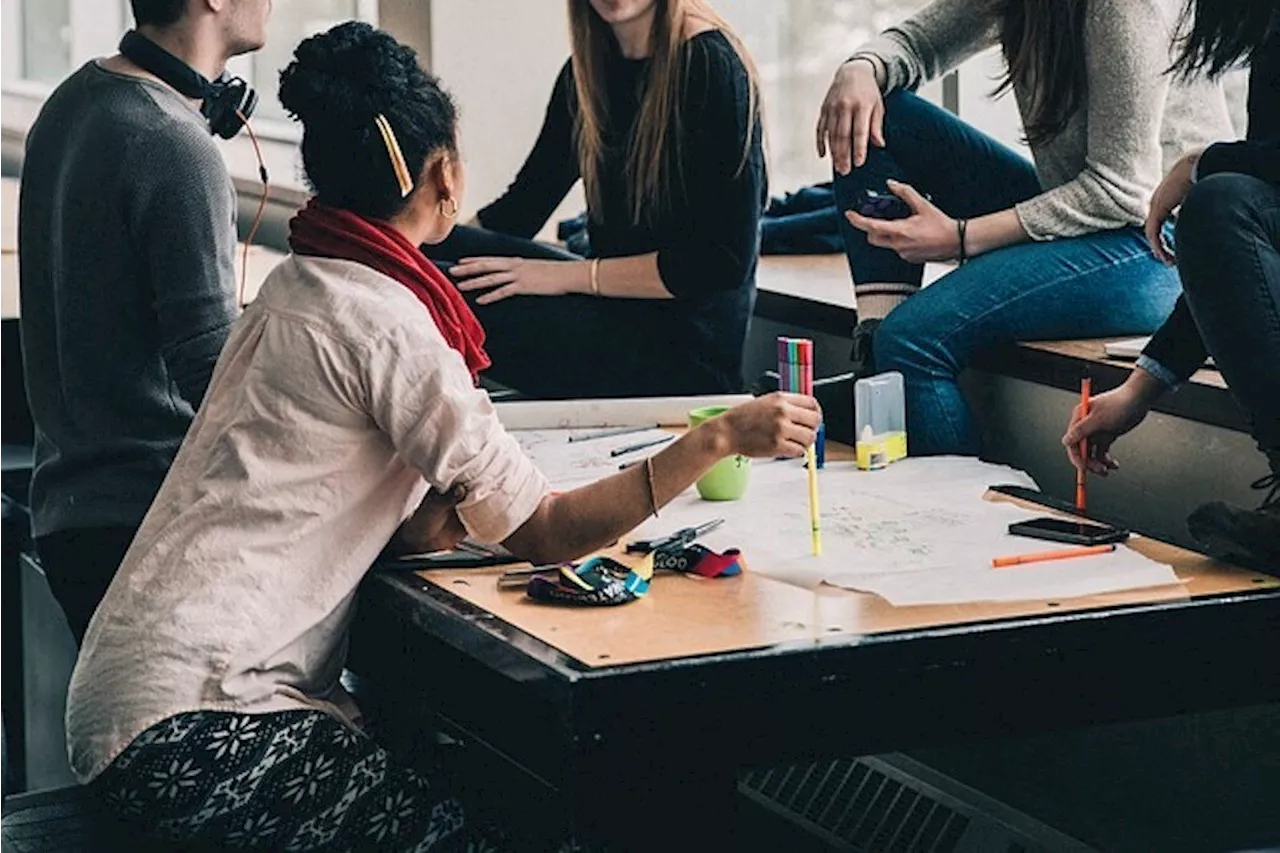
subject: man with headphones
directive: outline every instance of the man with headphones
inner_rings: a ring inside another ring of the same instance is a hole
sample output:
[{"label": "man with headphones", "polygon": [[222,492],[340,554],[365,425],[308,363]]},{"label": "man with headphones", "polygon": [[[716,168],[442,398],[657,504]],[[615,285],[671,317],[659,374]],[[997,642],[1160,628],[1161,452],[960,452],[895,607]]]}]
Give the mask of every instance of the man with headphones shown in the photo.
[{"label": "man with headphones", "polygon": [[37,430],[31,494],[33,530],[44,571],[78,642],[159,488],[197,410],[238,309],[235,295],[236,193],[213,137],[231,138],[243,127],[257,100],[243,81],[225,75],[229,58],[263,47],[271,0],[131,0],[137,28],[122,41],[119,55],[87,63],[52,92],[28,136],[21,178],[19,227],[22,333],[27,393]]}]

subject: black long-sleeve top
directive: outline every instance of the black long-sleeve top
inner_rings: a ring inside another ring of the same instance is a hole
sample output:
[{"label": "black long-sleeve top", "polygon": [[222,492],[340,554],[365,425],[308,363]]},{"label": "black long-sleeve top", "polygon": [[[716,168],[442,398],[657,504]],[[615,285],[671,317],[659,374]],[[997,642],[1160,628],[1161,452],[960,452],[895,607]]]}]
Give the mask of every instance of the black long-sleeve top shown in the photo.
[{"label": "black long-sleeve top", "polygon": [[[1250,72],[1248,107],[1248,131],[1245,141],[1217,143],[1203,153],[1197,165],[1197,180],[1216,174],[1230,172],[1250,175],[1280,187],[1280,13],[1273,18],[1269,36],[1253,54]],[[1203,364],[1208,353],[1185,297],[1180,297],[1171,316],[1157,332],[1144,350],[1141,364],[1163,380],[1175,384],[1185,381]]]},{"label": "black long-sleeve top", "polygon": [[[669,211],[652,223],[634,224],[627,199],[626,149],[639,109],[647,60],[628,60],[616,51],[609,59],[607,75],[608,121],[604,138],[606,151],[600,172],[600,210],[592,210],[588,227],[593,256],[605,258],[657,253],[658,272],[674,300],[635,300],[628,308],[634,312],[636,339],[618,345],[641,345],[654,354],[654,370],[688,370],[702,375],[708,390],[738,390],[742,385],[743,346],[754,301],[760,218],[767,199],[766,174],[759,117],[750,113],[750,76],[728,40],[719,31],[708,31],[686,41],[687,72],[682,121],[682,184]],[[575,133],[577,99],[571,63],[566,63],[558,77],[537,142],[507,193],[478,213],[480,223],[488,229],[524,237],[536,234],[581,175]],[[744,162],[747,133],[753,137]]]}]

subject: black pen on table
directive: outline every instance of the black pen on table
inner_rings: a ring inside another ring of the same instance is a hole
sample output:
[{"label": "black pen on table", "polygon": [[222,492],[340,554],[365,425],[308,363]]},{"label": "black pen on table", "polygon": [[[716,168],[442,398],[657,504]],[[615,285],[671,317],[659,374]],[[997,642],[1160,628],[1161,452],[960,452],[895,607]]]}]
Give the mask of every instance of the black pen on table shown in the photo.
[{"label": "black pen on table", "polygon": [[691,544],[704,535],[722,526],[726,521],[722,518],[718,518],[694,527],[687,527],[667,536],[655,539],[634,541],[625,547],[626,553],[646,553],[673,548],[682,548]]},{"label": "black pen on table", "polygon": [[589,433],[572,435],[568,439],[568,443],[574,443],[614,437],[656,429],[660,426],[656,423],[645,425],[609,428]]},{"label": "black pen on table", "polygon": [[661,438],[647,441],[616,449],[610,451],[610,456],[615,458],[624,455],[664,444],[677,438],[674,434],[670,434]]},{"label": "black pen on table", "polygon": [[530,568],[512,570],[505,572],[498,577],[497,584],[500,589],[508,589],[526,586],[530,578],[537,575],[559,572],[561,568],[570,564],[554,564],[534,566]]}]

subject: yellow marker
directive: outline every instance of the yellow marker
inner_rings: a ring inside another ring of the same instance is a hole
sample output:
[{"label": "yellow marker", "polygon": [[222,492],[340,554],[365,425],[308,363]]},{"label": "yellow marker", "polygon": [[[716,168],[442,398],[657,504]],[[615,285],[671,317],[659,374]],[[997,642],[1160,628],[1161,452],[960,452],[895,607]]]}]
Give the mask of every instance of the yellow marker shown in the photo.
[{"label": "yellow marker", "polygon": [[812,551],[814,556],[821,556],[822,550],[820,523],[820,515],[815,448],[811,444],[806,451],[806,466],[808,471],[810,515],[811,519]]}]

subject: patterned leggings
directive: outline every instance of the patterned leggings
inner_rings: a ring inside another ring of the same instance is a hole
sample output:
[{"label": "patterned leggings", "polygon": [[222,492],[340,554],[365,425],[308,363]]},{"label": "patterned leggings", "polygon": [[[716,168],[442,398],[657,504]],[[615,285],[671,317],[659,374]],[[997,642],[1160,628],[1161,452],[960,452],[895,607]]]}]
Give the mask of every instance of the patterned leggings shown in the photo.
[{"label": "patterned leggings", "polygon": [[112,811],[153,834],[169,840],[212,843],[239,850],[308,851],[487,851],[529,848],[508,838],[495,828],[475,825],[449,785],[440,785],[394,759],[373,741],[321,712],[301,710],[257,715],[214,712],[185,713],[168,719],[143,732],[101,775],[98,783]]}]

